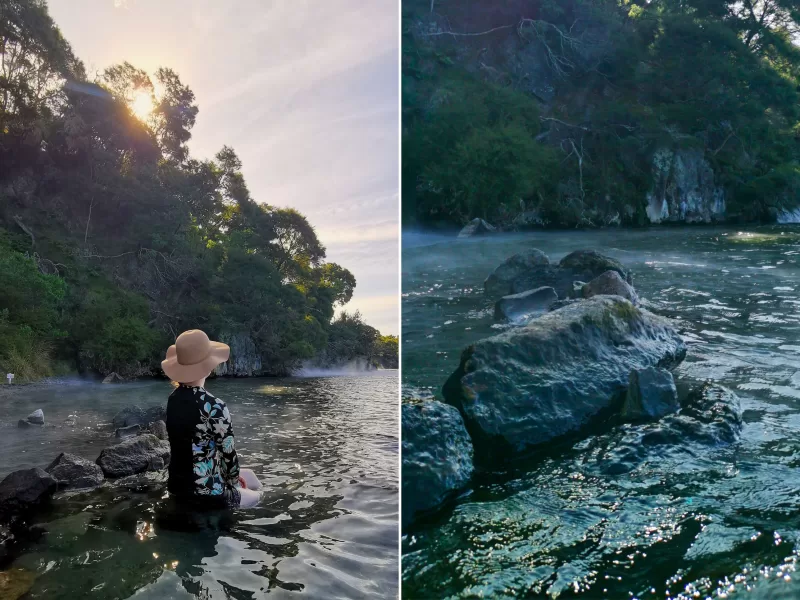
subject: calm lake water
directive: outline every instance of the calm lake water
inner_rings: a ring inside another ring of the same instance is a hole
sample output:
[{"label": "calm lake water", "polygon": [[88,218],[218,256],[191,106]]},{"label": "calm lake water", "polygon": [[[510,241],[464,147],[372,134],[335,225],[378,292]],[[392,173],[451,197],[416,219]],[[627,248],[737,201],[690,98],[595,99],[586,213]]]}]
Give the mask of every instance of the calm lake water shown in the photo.
[{"label": "calm lake water", "polygon": [[528,597],[627,598],[800,598],[800,573],[794,573],[800,553],[800,244],[800,228],[787,225],[756,228],[671,228],[634,231],[558,232],[501,235],[471,240],[415,234],[403,236],[403,383],[412,388],[429,388],[440,397],[442,383],[456,368],[461,350],[471,342],[496,333],[490,305],[483,296],[482,280],[505,258],[529,247],[544,250],[554,262],[577,248],[593,248],[618,259],[633,271],[633,283],[655,312],[676,318],[690,349],[686,361],[674,371],[680,392],[708,378],[732,389],[741,397],[745,424],[738,444],[711,448],[689,438],[651,449],[634,470],[611,475],[605,467],[621,434],[613,428],[494,471],[478,471],[469,489],[447,508],[403,533],[403,597],[416,598]]},{"label": "calm lake water", "polygon": [[[96,492],[57,497],[52,510],[40,519],[48,533],[11,566],[37,576],[27,598],[159,598],[245,599],[297,597],[320,598],[397,598],[398,444],[397,399],[398,371],[382,371],[355,376],[274,379],[212,380],[206,387],[229,404],[241,464],[255,470],[267,489],[259,508],[193,515],[176,509],[165,496],[164,474],[151,475],[135,485],[108,486]],[[75,382],[70,385],[25,391],[0,403],[1,474],[24,467],[45,466],[63,450],[94,460],[102,448],[112,443],[110,421],[119,408],[133,403],[143,407],[165,403],[172,387],[161,382],[106,385]],[[15,423],[38,407],[43,409],[49,427],[18,429]]]}]

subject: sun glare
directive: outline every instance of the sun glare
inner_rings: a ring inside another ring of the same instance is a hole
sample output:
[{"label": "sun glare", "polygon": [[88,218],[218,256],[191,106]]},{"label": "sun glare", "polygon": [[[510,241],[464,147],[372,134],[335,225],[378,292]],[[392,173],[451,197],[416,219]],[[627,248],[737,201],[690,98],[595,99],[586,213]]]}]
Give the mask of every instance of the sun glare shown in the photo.
[{"label": "sun glare", "polygon": [[143,90],[136,93],[130,105],[130,107],[135,116],[144,122],[149,117],[153,109],[153,103],[152,96],[146,91]]}]

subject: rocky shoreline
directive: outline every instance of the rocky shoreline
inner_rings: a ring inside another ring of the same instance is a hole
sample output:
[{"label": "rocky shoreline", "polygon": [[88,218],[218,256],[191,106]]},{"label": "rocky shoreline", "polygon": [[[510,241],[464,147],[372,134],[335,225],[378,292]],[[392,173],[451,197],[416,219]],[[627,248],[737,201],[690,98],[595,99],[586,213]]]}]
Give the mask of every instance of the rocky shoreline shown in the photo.
[{"label": "rocky shoreline", "polygon": [[690,432],[697,443],[711,445],[735,443],[742,425],[740,402],[733,392],[709,383],[679,398],[672,371],[686,357],[687,348],[674,321],[648,311],[633,287],[633,275],[621,263],[590,249],[573,252],[554,265],[542,251],[533,249],[508,258],[487,277],[484,286],[486,302],[495,306],[495,319],[506,324],[503,332],[475,342],[463,351],[458,367],[442,386],[442,402],[432,396],[405,392],[402,407],[403,449],[403,527],[434,511],[466,489],[476,470],[488,470],[566,439],[581,438],[592,427],[617,428],[620,432],[619,443],[604,466],[610,473],[633,469],[650,447],[680,443],[682,432]]},{"label": "rocky shoreline", "polygon": [[[0,566],[8,564],[25,549],[27,544],[41,537],[43,530],[34,524],[38,515],[47,508],[56,494],[77,492],[90,493],[101,488],[115,485],[120,481],[154,472],[164,472],[170,461],[170,451],[165,423],[166,407],[160,406],[143,409],[137,406],[128,406],[117,413],[112,420],[113,428],[109,433],[110,444],[102,450],[95,462],[63,451],[49,465],[13,471],[0,482]],[[47,427],[43,411],[37,409],[25,419],[19,419],[18,427]]]}]

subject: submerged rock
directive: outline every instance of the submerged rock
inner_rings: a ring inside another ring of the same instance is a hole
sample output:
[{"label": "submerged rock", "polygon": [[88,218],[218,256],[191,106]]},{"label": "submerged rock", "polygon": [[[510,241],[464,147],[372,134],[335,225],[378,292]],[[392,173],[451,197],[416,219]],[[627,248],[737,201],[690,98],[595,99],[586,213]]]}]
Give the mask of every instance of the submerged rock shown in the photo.
[{"label": "submerged rock", "polygon": [[463,238],[495,232],[496,228],[484,220],[479,218],[476,218],[471,221],[459,232],[458,237]]},{"label": "submerged rock", "polygon": [[44,470],[57,480],[59,489],[69,489],[95,487],[103,483],[104,477],[102,470],[100,466],[90,461],[68,453],[62,453]]},{"label": "submerged rock", "polygon": [[447,381],[443,389],[445,400],[460,409],[474,441],[491,442],[501,440],[517,451],[536,445],[580,428],[625,392],[630,371],[651,366],[673,367],[685,358],[686,346],[669,320],[636,307],[627,300],[614,296],[598,296],[563,307],[531,321],[526,325],[477,342],[464,351],[458,368]]},{"label": "submerged rock", "polygon": [[648,367],[644,369],[636,369],[630,372],[628,389],[622,411],[623,418],[632,420],[647,419],[657,419],[667,414],[675,412],[680,408],[677,391],[672,374],[667,370],[654,367]]},{"label": "submerged rock", "polygon": [[141,432],[141,425],[136,424],[125,427],[117,428],[115,431],[115,438],[122,438],[129,437],[137,435]]},{"label": "submerged rock", "polygon": [[402,506],[402,521],[404,526],[410,523],[417,513],[434,508],[446,500],[449,495],[465,486],[471,478],[473,471],[473,450],[471,441],[459,412],[453,407],[435,400],[419,400],[402,403],[402,467],[403,471],[402,484],[403,501]]},{"label": "submerged rock", "polygon": [[582,297],[587,298],[599,295],[614,295],[623,297],[635,304],[638,304],[639,298],[633,287],[621,278],[619,272],[610,270],[605,272],[588,283],[581,288]]},{"label": "submerged rock", "polygon": [[128,406],[119,411],[112,419],[113,426],[116,428],[128,427],[132,425],[139,425],[146,428],[149,423],[154,421],[166,419],[166,406],[154,406],[146,409],[136,406]]},{"label": "submerged rock", "polygon": [[160,458],[164,465],[169,464],[170,454],[170,448],[168,443],[160,440],[152,434],[143,434],[125,440],[118,444],[104,449],[96,461],[101,468],[105,476],[111,478],[118,478],[143,472],[153,468],[152,464],[159,464],[155,459]]},{"label": "submerged rock", "polygon": [[48,473],[38,468],[25,469],[12,472],[0,482],[0,513],[5,513],[21,511],[31,508],[49,499],[57,489],[57,480]]},{"label": "submerged rock", "polygon": [[604,443],[602,452],[595,456],[597,472],[608,474],[617,474],[629,472],[648,461],[663,461],[668,458],[683,462],[693,460],[704,452],[698,452],[697,447],[721,447],[737,442],[742,428],[742,411],[739,399],[731,390],[708,383],[690,393],[684,401],[679,412],[667,415],[654,423],[622,425],[609,442]]},{"label": "submerged rock", "polygon": [[45,424],[43,411],[40,409],[38,409],[33,412],[26,418],[27,422],[33,424],[37,425],[41,425]]},{"label": "submerged rock", "polygon": [[507,320],[512,321],[526,315],[536,312],[545,312],[552,304],[558,300],[558,296],[552,287],[543,287],[512,295],[505,296],[496,302],[494,316],[495,320]]},{"label": "submerged rock", "polygon": [[513,255],[498,266],[494,271],[484,282],[484,289],[486,293],[494,295],[507,295],[511,289],[512,282],[524,274],[550,265],[550,261],[546,254],[537,249],[531,249],[524,252]]}]

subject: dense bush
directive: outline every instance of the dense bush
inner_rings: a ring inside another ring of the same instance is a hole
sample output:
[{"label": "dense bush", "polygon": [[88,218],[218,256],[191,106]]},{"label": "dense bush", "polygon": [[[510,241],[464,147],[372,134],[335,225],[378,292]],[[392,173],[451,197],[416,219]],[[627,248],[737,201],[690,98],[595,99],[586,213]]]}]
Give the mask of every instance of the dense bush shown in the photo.
[{"label": "dense bush", "polygon": [[[335,309],[351,299],[356,281],[346,268],[326,261],[326,253],[311,224],[298,211],[258,203],[252,198],[242,174],[242,164],[233,149],[224,146],[210,161],[192,158],[187,147],[198,110],[194,95],[173,70],[161,68],[151,75],[126,62],[107,69],[91,80],[48,14],[46,3],[35,0],[17,0],[0,5],[0,57],[5,65],[0,82],[0,238],[5,246],[0,247],[0,359],[2,367],[22,371],[22,364],[34,365],[25,377],[48,374],[46,356],[64,358],[80,369],[134,375],[157,371],[166,346],[183,330],[199,327],[215,337],[249,335],[269,370],[282,375],[326,349]],[[146,116],[132,111],[143,103],[152,109]]]},{"label": "dense bush", "polygon": [[779,209],[799,206],[797,130],[800,123],[800,52],[793,41],[800,29],[800,5],[790,0],[756,0],[744,3],[721,0],[653,1],[578,0],[495,3],[467,0],[457,3],[407,0],[403,4],[403,218],[405,224],[462,223],[477,216],[505,225],[527,210],[552,226],[596,226],[618,221],[632,225],[644,224],[646,198],[654,183],[653,158],[658,150],[698,149],[714,170],[716,181],[725,188],[729,218],[746,222],[771,219]]}]

